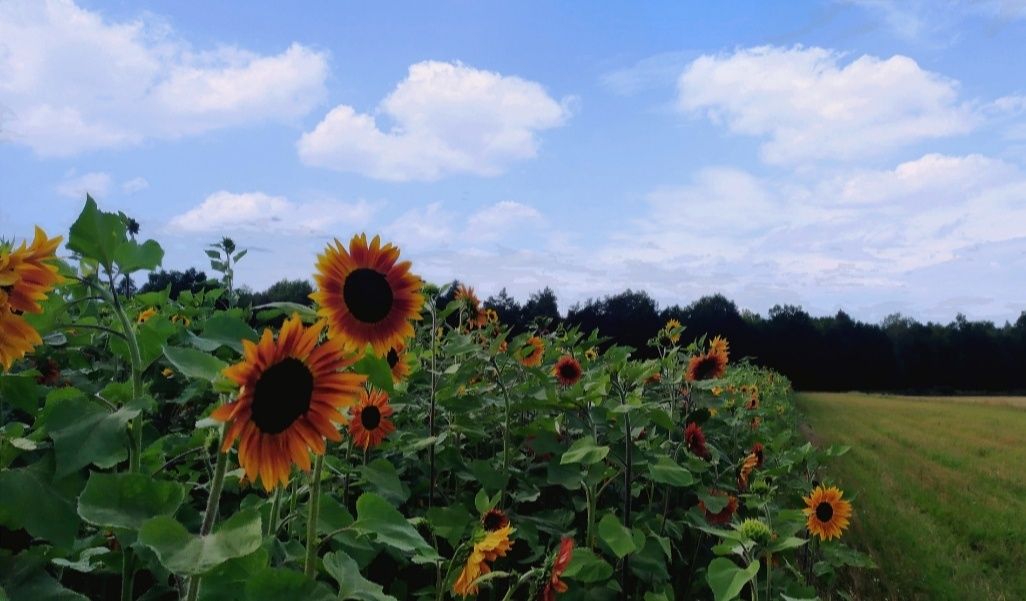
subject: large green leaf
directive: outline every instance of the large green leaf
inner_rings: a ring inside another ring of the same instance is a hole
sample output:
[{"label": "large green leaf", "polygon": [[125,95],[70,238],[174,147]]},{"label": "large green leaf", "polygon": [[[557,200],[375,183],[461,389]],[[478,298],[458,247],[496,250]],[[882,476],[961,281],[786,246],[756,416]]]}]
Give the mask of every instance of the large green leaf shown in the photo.
[{"label": "large green leaf", "polygon": [[[222,345],[227,346],[239,353],[243,352],[242,340],[257,341],[259,337],[257,332],[239,317],[223,313],[217,313],[205,321],[200,339],[216,343],[214,348]],[[213,350],[205,347],[204,350]]]},{"label": "large green leaf", "polygon": [[363,493],[357,501],[357,521],[352,525],[354,529],[372,537],[378,542],[407,553],[413,553],[412,560],[417,563],[431,563],[441,559],[436,552],[398,510],[376,493]]},{"label": "large green leaf", "polygon": [[0,523],[12,529],[23,528],[34,536],[47,540],[61,547],[71,547],[78,529],[80,521],[73,504],[51,485],[52,473],[39,462],[29,467],[0,471]]},{"label": "large green leaf", "polygon": [[599,536],[610,548],[617,557],[621,558],[630,553],[635,551],[636,547],[630,530],[624,526],[614,514],[608,513],[600,520],[598,527],[598,532]]},{"label": "large green leaf", "polygon": [[117,214],[100,211],[92,198],[87,195],[86,203],[78,218],[71,227],[67,247],[87,258],[96,260],[109,271],[111,270],[119,247],[127,240],[125,223]]},{"label": "large green leaf", "polygon": [[755,562],[745,568],[738,567],[733,561],[720,557],[712,560],[707,569],[706,579],[714,595],[715,601],[729,601],[738,597],[745,585],[755,577],[759,570],[760,564]]},{"label": "large green leaf", "polygon": [[338,599],[342,601],[348,600],[369,601],[397,601],[395,597],[385,594],[382,586],[363,577],[359,569],[357,562],[343,552],[328,553],[324,558],[324,566],[329,575],[336,580],[339,586],[339,592]]},{"label": "large green leaf", "polygon": [[258,510],[250,508],[238,512],[220,525],[215,532],[205,536],[200,536],[189,533],[184,526],[171,517],[161,516],[149,520],[143,524],[139,532],[139,541],[153,550],[166,568],[178,575],[197,575],[205,573],[233,558],[245,556],[257,550],[261,543],[261,519]]},{"label": "large green leaf", "polygon": [[584,583],[604,582],[613,575],[613,567],[603,559],[599,557],[590,549],[585,547],[575,549],[570,562],[564,573],[564,577]]},{"label": "large green leaf", "polygon": [[408,499],[410,494],[409,489],[400,479],[396,469],[391,462],[383,458],[379,458],[360,468],[362,478],[369,486],[370,490],[378,493],[389,501],[398,505],[403,503]]},{"label": "large green leaf", "polygon": [[[169,337],[175,332],[175,328],[165,316],[154,316],[136,328],[136,337],[139,347],[143,370],[148,368],[155,360],[161,356],[163,348]],[[130,360],[130,352],[126,341],[118,336],[110,340],[111,349],[126,361]]]},{"label": "large green leaf", "polygon": [[59,402],[50,412],[46,422],[48,432],[54,443],[57,467],[56,476],[61,477],[91,464],[104,468],[110,468],[127,458],[128,437],[126,424],[140,412],[136,409],[124,407],[112,413],[97,403],[81,398],[70,398]]},{"label": "large green leaf", "polygon": [[245,600],[250,601],[336,601],[336,596],[325,585],[305,576],[303,573],[285,569],[267,568],[253,575],[245,585]]},{"label": "large green leaf", "polygon": [[121,273],[126,274],[141,270],[153,270],[160,266],[165,252],[155,240],[147,240],[143,244],[139,244],[133,240],[126,240],[116,248],[113,258]]},{"label": "large green leaf", "polygon": [[164,346],[163,351],[165,356],[178,370],[189,378],[202,379],[212,382],[219,379],[223,370],[227,367],[226,363],[208,353],[188,348]]},{"label": "large green leaf", "polygon": [[367,375],[369,381],[376,387],[391,393],[393,390],[393,381],[390,367],[385,359],[367,352],[362,358],[353,365],[353,370],[357,373]]},{"label": "large green leaf", "polygon": [[39,553],[25,552],[13,557],[6,551],[0,555],[0,601],[34,601],[38,600],[55,601],[88,601],[87,597],[64,587],[48,574],[45,568],[45,560]]},{"label": "large green leaf", "polygon": [[474,519],[467,508],[461,505],[454,505],[449,507],[431,507],[426,514],[426,518],[433,531],[446,540],[455,548]]},{"label": "large green leaf", "polygon": [[245,601],[245,588],[250,579],[267,568],[269,564],[269,555],[267,549],[261,548],[251,554],[229,560],[204,575],[199,594],[199,601]]},{"label": "large green leaf", "polygon": [[597,446],[594,438],[589,435],[574,442],[568,450],[562,455],[561,464],[581,463],[587,465],[593,464],[603,460],[608,454],[610,450],[608,446]]},{"label": "large green leaf", "polygon": [[686,487],[694,484],[694,476],[686,469],[677,464],[674,460],[666,456],[660,456],[649,467],[651,479],[656,482],[679,487]]},{"label": "large green leaf", "polygon": [[27,413],[34,414],[39,405],[39,401],[45,393],[45,389],[36,382],[34,377],[27,375],[0,375],[0,398],[6,403]]},{"label": "large green leaf", "polygon": [[84,520],[99,526],[139,529],[146,520],[162,515],[167,516],[173,515],[184,499],[185,493],[184,487],[176,482],[162,481],[147,475],[136,473],[110,474],[92,473],[80,497],[78,504],[78,513]]}]

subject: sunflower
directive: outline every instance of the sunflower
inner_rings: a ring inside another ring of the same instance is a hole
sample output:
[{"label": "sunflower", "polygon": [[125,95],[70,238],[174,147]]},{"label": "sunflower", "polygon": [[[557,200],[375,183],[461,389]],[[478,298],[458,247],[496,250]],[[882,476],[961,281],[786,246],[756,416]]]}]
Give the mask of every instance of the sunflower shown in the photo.
[{"label": "sunflower", "polygon": [[[520,360],[521,364],[527,367],[536,367],[541,364],[545,347],[544,342],[539,336],[531,336],[521,350],[521,356]],[[529,350],[529,352],[524,353]]]},{"label": "sunflower", "polygon": [[243,340],[244,360],[225,369],[223,374],[240,386],[237,399],[216,409],[210,417],[229,423],[222,447],[224,453],[239,439],[239,461],[250,481],[259,476],[264,489],[269,491],[279,484],[287,484],[292,463],[304,470],[311,468],[309,453],[324,454],[326,447],[324,439],[342,440],[335,423],[345,423],[345,418],[338,410],[353,405],[362,389],[366,376],[340,371],[352,364],[356,357],[345,357],[342,339],[330,339],[317,346],[318,341],[327,324],[323,319],[308,328],[303,325],[297,313],[283,324],[276,341],[270,329],[265,329],[259,343]]},{"label": "sunflower", "polygon": [[746,409],[750,410],[754,410],[758,409],[760,404],[760,400],[759,396],[757,392],[753,392],[750,397],[746,404]]},{"label": "sunflower", "polygon": [[738,486],[739,490],[743,491],[747,489],[751,473],[755,470],[759,463],[758,457],[753,451],[745,457],[739,472],[738,481]]},{"label": "sunflower", "polygon": [[24,240],[16,250],[0,251],[0,288],[6,292],[6,304],[11,312],[30,313],[37,314],[43,312],[39,302],[45,300],[52,287],[64,281],[54,264],[56,250],[63,238],[59,236],[50,239],[37,225],[32,243],[27,245]]},{"label": "sunflower", "polygon": [[351,411],[352,417],[348,425],[349,432],[355,444],[365,450],[372,446],[377,447],[388,434],[396,429],[390,418],[394,413],[388,402],[388,396],[384,391],[373,389],[369,392],[365,390],[361,393],[358,403]]},{"label": "sunflower", "polygon": [[751,454],[755,455],[757,462],[756,467],[760,469],[763,465],[765,458],[765,454],[764,447],[762,443],[756,442],[753,446],[751,450]]},{"label": "sunflower", "polygon": [[509,520],[507,515],[502,511],[493,507],[483,515],[481,519],[482,526],[486,531],[491,532],[504,528],[509,525]]},{"label": "sunflower", "polygon": [[662,378],[660,373],[656,372],[647,377],[644,382],[647,385],[654,385],[660,383]]},{"label": "sunflower", "polygon": [[718,378],[723,376],[726,370],[727,360],[726,356],[711,351],[706,353],[690,358],[684,379],[691,382]]},{"label": "sunflower", "polygon": [[556,593],[565,593],[568,589],[567,584],[560,579],[569,564],[572,558],[574,546],[574,540],[569,537],[564,537],[561,542],[555,558],[553,562],[551,574],[542,591],[541,601],[555,601],[556,597]]},{"label": "sunflower", "polygon": [[141,312],[137,317],[137,323],[141,324],[146,322],[151,318],[158,314],[157,308],[150,307]]},{"label": "sunflower", "polygon": [[17,360],[22,358],[43,342],[37,331],[19,315],[12,312],[9,307],[7,293],[0,288],[0,363],[5,371],[10,369],[11,365]]},{"label": "sunflower", "polygon": [[729,355],[729,345],[728,341],[720,336],[716,336],[710,341],[709,352],[723,356],[724,362],[728,361]]},{"label": "sunflower", "polygon": [[803,511],[807,517],[807,525],[809,532],[823,540],[829,540],[833,538],[839,538],[848,525],[852,512],[852,506],[850,502],[842,499],[844,493],[836,487],[825,488],[821,486],[817,486],[808,497],[803,497],[806,507]]},{"label": "sunflower", "polygon": [[405,350],[405,344],[399,343],[391,348],[390,348],[385,358],[390,368],[394,383],[399,383],[410,374],[411,368],[408,355]]},{"label": "sunflower", "polygon": [[488,562],[493,562],[499,557],[504,557],[512,546],[510,536],[514,530],[508,523],[506,526],[484,534],[483,538],[475,543],[467,559],[464,567],[454,583],[452,589],[453,594],[465,597],[478,594],[478,587],[474,582],[492,570]]},{"label": "sunflower", "polygon": [[410,321],[421,319],[420,313],[425,299],[420,292],[421,280],[409,271],[411,264],[407,261],[397,263],[401,251],[391,244],[381,245],[380,238],[376,235],[368,246],[365,233],[352,237],[348,250],[336,239],[318,258],[315,280],[319,289],[309,297],[319,304],[318,314],[327,320],[329,333],[332,338],[340,338],[348,349],[362,350],[369,343],[380,356],[415,333]]},{"label": "sunflower", "polygon": [[685,441],[690,451],[700,458],[707,460],[711,457],[707,447],[704,433],[699,425],[694,422],[689,422],[684,433]]},{"label": "sunflower", "polygon": [[188,328],[191,324],[191,319],[188,317],[180,314],[176,314],[171,317],[171,323],[176,324],[181,323],[184,327]]},{"label": "sunflower", "polygon": [[488,307],[485,311],[487,322],[494,325],[499,323],[499,316],[496,310]]},{"label": "sunflower", "polygon": [[575,358],[570,355],[563,355],[556,363],[553,369],[553,374],[561,385],[568,387],[577,383],[582,378],[582,369],[580,364]]},{"label": "sunflower", "polygon": [[593,361],[597,359],[599,355],[597,347],[591,347],[585,351],[585,358],[589,360],[589,361]]},{"label": "sunflower", "polygon": [[462,301],[468,313],[468,323],[471,328],[481,328],[488,324],[490,320],[487,311],[481,305],[480,301],[472,287],[460,284],[454,296],[455,300]]},{"label": "sunflower", "polygon": [[727,496],[727,501],[724,507],[718,512],[714,513],[708,510],[704,502],[700,500],[698,504],[699,511],[704,512],[707,522],[714,524],[726,524],[730,522],[732,517],[738,508],[738,499],[734,496],[718,490],[709,491],[712,496]]},{"label": "sunflower", "polygon": [[670,318],[666,323],[663,329],[664,333],[671,343],[675,344],[680,341],[682,325],[677,319]]}]

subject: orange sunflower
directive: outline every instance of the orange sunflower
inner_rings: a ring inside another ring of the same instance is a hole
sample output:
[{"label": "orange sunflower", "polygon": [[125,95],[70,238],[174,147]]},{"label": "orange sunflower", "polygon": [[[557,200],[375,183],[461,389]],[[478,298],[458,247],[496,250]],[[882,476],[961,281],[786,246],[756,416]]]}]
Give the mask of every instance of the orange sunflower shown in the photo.
[{"label": "orange sunflower", "polygon": [[509,520],[507,515],[500,509],[493,508],[488,511],[482,516],[481,521],[482,527],[487,531],[492,532],[504,528],[509,525]]},{"label": "orange sunflower", "polygon": [[561,580],[561,576],[566,569],[572,559],[574,546],[574,540],[569,537],[564,537],[561,542],[552,566],[551,574],[543,589],[541,601],[555,601],[556,597],[556,593],[565,593],[568,589],[567,584]]},{"label": "orange sunflower", "polygon": [[[520,360],[521,364],[527,367],[536,367],[541,364],[545,347],[544,342],[539,336],[533,336],[527,340],[525,345],[521,350],[521,356]],[[524,354],[529,348],[530,350]]]},{"label": "orange sunflower", "polygon": [[319,304],[318,314],[327,320],[330,337],[340,338],[348,348],[360,350],[370,343],[376,353],[382,355],[415,333],[410,320],[420,320],[424,298],[420,291],[421,280],[410,272],[410,261],[397,262],[401,251],[391,244],[381,245],[380,238],[376,235],[368,246],[365,233],[352,237],[348,250],[336,239],[318,258],[315,280],[319,289],[309,297]]},{"label": "orange sunflower", "polygon": [[825,488],[818,485],[809,496],[803,498],[807,508],[802,511],[807,517],[807,525],[809,532],[823,540],[829,540],[833,538],[839,538],[848,525],[852,512],[852,506],[850,502],[843,499],[843,492],[836,487]]},{"label": "orange sunflower", "polygon": [[561,385],[568,387],[573,385],[581,379],[582,375],[582,369],[580,364],[575,358],[570,355],[563,355],[556,363],[553,369],[553,374]]},{"label": "orange sunflower", "polygon": [[742,492],[747,489],[751,474],[759,464],[758,456],[753,452],[747,455],[744,459],[738,476],[738,487]]},{"label": "orange sunflower", "polygon": [[692,357],[689,361],[685,376],[686,381],[698,381],[719,378],[723,376],[726,370],[729,355],[726,340],[716,336],[710,344],[709,350],[705,353]]},{"label": "orange sunflower", "polygon": [[711,455],[706,445],[706,439],[703,431],[699,425],[695,422],[689,422],[684,432],[684,438],[689,450],[697,456],[705,460],[709,460]]},{"label": "orange sunflower", "polygon": [[393,415],[393,410],[388,402],[388,396],[384,391],[373,389],[369,391],[363,390],[357,404],[351,411],[352,417],[348,425],[349,432],[355,444],[365,450],[380,445],[386,436],[395,430],[395,426],[389,418]]},{"label": "orange sunflower", "polygon": [[491,569],[489,562],[494,562],[497,558],[505,556],[512,546],[510,537],[514,530],[511,525],[507,525],[496,530],[485,532],[483,536],[473,547],[462,570],[453,585],[452,590],[453,594],[465,597],[477,594],[479,589],[475,582],[482,576],[489,573]]},{"label": "orange sunflower", "polygon": [[408,356],[406,353],[405,344],[399,343],[391,348],[390,348],[385,358],[390,368],[394,383],[399,383],[409,375],[411,370]]},{"label": "orange sunflower", "polygon": [[473,328],[481,328],[488,324],[490,320],[488,312],[483,307],[473,288],[461,283],[457,288],[454,298],[463,302],[468,314],[468,325]]},{"label": "orange sunflower", "polygon": [[244,360],[225,369],[223,374],[240,386],[236,401],[217,407],[210,417],[229,423],[222,447],[226,453],[239,438],[239,461],[251,482],[259,476],[264,489],[269,491],[279,484],[286,485],[293,464],[308,471],[311,465],[309,453],[324,454],[326,447],[325,438],[335,441],[342,440],[335,424],[347,421],[338,410],[352,405],[360,393],[366,376],[340,371],[352,364],[355,358],[345,356],[342,339],[330,339],[319,345],[318,341],[327,324],[322,320],[308,328],[303,325],[297,313],[283,324],[276,341],[270,329],[265,329],[259,343],[243,340]]},{"label": "orange sunflower", "polygon": [[62,237],[49,238],[41,228],[36,227],[32,244],[23,243],[16,249],[0,249],[0,363],[5,371],[10,369],[13,362],[23,357],[43,342],[40,335],[22,316],[23,313],[39,314],[43,309],[39,303],[45,299],[54,286],[63,281],[56,266],[52,264]]}]

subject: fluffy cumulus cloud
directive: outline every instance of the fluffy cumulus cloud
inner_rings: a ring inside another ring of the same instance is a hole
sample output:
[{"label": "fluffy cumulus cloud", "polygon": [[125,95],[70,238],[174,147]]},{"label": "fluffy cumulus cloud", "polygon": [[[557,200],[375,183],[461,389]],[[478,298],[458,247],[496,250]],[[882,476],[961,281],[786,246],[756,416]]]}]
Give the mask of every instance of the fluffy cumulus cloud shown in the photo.
[{"label": "fluffy cumulus cloud", "polygon": [[80,174],[72,171],[56,186],[55,190],[57,194],[63,197],[83,201],[87,193],[97,197],[102,197],[106,196],[111,187],[111,176],[104,172],[91,172]]},{"label": "fluffy cumulus cloud", "polygon": [[331,200],[295,202],[281,196],[274,196],[259,192],[236,193],[225,191],[219,191],[210,195],[198,205],[187,211],[172,218],[168,225],[170,232],[187,234],[194,233],[200,234],[217,233],[233,234],[239,232],[262,233],[272,235],[304,235],[319,236],[331,234],[335,228],[364,226],[374,213],[374,207],[364,200],[350,203]]},{"label": "fluffy cumulus cloud", "polygon": [[883,155],[897,148],[927,140],[970,132],[980,119],[971,105],[959,100],[957,82],[921,68],[913,59],[899,54],[886,59],[865,55],[852,59],[834,51],[818,48],[765,46],[738,50],[727,55],[703,55],[689,64],[678,79],[678,106],[683,112],[702,114],[734,133],[762,138],[761,157],[772,164],[797,164],[824,159],[847,161]]},{"label": "fluffy cumulus cloud", "polygon": [[178,138],[220,128],[270,120],[292,120],[304,115],[324,99],[328,66],[325,54],[295,43],[278,54],[260,55],[230,45],[197,52],[164,24],[151,17],[116,23],[66,0],[11,0],[0,3],[0,100],[6,109],[0,124],[0,139],[24,145],[45,156],[66,156],[89,150],[134,145],[150,138]]},{"label": "fluffy cumulus cloud", "polygon": [[313,130],[303,135],[298,144],[299,157],[308,165],[358,173],[384,180],[433,180],[452,173],[467,173],[486,176],[500,174],[512,162],[534,157],[539,150],[538,132],[562,125],[569,115],[568,100],[557,101],[538,83],[457,63],[426,61],[410,66],[407,77],[380,103],[373,114],[361,113],[351,106],[340,105],[331,110]]}]

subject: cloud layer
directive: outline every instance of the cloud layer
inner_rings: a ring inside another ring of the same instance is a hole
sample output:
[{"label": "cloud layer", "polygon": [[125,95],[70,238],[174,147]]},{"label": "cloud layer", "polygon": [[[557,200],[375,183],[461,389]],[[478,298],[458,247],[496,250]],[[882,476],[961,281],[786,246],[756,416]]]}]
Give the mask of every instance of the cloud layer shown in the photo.
[{"label": "cloud layer", "polygon": [[170,232],[192,234],[196,233],[233,234],[240,232],[253,232],[280,235],[328,235],[335,228],[353,228],[365,226],[375,210],[366,200],[349,203],[332,200],[300,202],[293,202],[282,196],[274,196],[261,192],[234,193],[222,190],[209,195],[198,205],[172,218],[169,223]]}]

